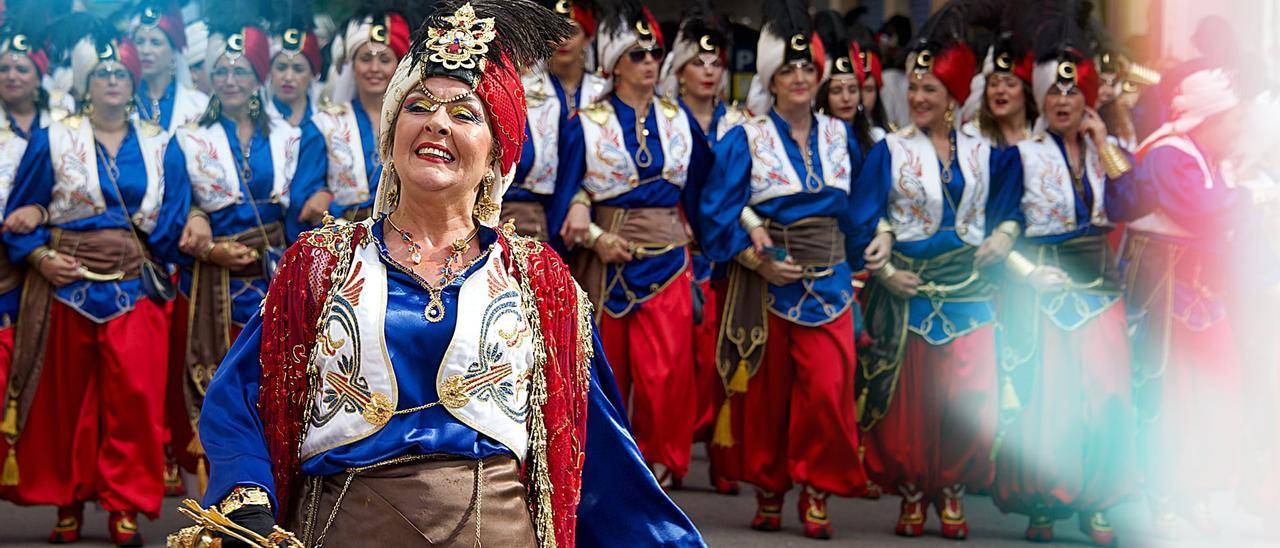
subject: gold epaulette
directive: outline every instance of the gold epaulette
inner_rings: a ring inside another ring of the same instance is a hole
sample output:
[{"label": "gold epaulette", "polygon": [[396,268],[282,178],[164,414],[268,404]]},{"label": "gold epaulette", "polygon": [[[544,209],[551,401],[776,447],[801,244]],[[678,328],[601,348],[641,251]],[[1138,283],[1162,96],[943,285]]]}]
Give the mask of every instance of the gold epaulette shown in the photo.
[{"label": "gold epaulette", "polygon": [[604,101],[597,101],[583,108],[579,109],[579,113],[585,116],[598,125],[602,125],[606,123],[610,114],[610,108]]},{"label": "gold epaulette", "polygon": [[164,130],[157,124],[149,120],[139,120],[137,123],[138,131],[145,137],[155,137],[164,133]]},{"label": "gold epaulette", "polygon": [[722,123],[733,125],[737,125],[748,119],[748,113],[739,107],[736,101],[731,104],[726,105],[725,113],[722,118]]},{"label": "gold epaulette", "polygon": [[84,116],[79,114],[75,114],[73,115],[69,115],[63,118],[60,122],[64,125],[72,129],[79,129],[81,124],[84,119]]},{"label": "gold epaulette", "polygon": [[660,95],[658,98],[658,103],[664,115],[669,119],[674,119],[680,112],[680,107],[669,99]]},{"label": "gold epaulette", "polygon": [[334,116],[343,116],[347,113],[347,109],[346,105],[333,103],[327,99],[325,99],[320,106],[321,111]]},{"label": "gold epaulette", "polygon": [[905,127],[892,132],[896,135],[906,138],[911,138],[915,136],[917,132],[917,128],[913,125],[909,125]]}]

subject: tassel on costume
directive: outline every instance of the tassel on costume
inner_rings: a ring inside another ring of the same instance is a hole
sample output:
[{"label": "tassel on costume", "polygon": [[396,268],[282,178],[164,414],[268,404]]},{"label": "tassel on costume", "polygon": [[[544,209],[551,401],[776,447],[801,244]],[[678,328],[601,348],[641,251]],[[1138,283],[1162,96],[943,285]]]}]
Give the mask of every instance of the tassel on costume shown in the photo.
[{"label": "tassel on costume", "polygon": [[1018,412],[1022,407],[1016,390],[1010,378],[1006,376],[1003,384],[1000,399],[1000,406],[1001,412]]},{"label": "tassel on costume", "polygon": [[1003,441],[1006,433],[1003,427],[998,433],[992,444],[991,450],[989,454],[989,461],[995,463],[1002,448]]},{"label": "tassel on costume", "polygon": [[4,462],[2,478],[0,476],[0,486],[17,486],[20,481],[20,477],[15,448],[11,446],[8,451],[7,455]]},{"label": "tassel on costume", "polygon": [[749,379],[748,366],[746,360],[740,360],[736,369],[727,387],[728,391],[733,393],[740,394],[748,392]]},{"label": "tassel on costume", "polygon": [[209,478],[205,458],[202,456],[198,458],[197,470],[196,471],[198,492],[201,498],[203,498],[208,486]]},{"label": "tassel on costume", "polygon": [[16,399],[10,399],[7,403],[2,423],[0,421],[0,433],[8,437],[14,437],[18,434],[17,425],[17,416],[18,412]]},{"label": "tassel on costume", "polygon": [[856,416],[860,421],[865,413],[866,403],[868,392],[868,388],[865,386],[856,399]]},{"label": "tassel on costume", "polygon": [[719,411],[716,421],[711,444],[714,447],[721,447],[726,448],[733,447],[735,443],[732,432],[731,411],[730,397],[726,397]]}]

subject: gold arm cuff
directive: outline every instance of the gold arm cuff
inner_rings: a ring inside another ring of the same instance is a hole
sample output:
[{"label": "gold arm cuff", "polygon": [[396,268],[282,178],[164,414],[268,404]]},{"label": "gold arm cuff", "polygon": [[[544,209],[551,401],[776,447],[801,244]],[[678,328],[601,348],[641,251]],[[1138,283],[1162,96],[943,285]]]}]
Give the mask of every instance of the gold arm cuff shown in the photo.
[{"label": "gold arm cuff", "polygon": [[763,264],[763,260],[755,252],[753,248],[749,247],[736,254],[735,260],[745,267],[753,271],[758,270]]},{"label": "gold arm cuff", "polygon": [[1133,168],[1125,156],[1116,145],[1109,143],[1099,151],[1100,158],[1104,165],[1108,178],[1115,179],[1121,177]]},{"label": "gold arm cuff", "polygon": [[1020,225],[1015,221],[1010,220],[999,223],[994,232],[1000,232],[1006,234],[1011,238],[1012,242],[1016,243],[1021,234],[1022,230]]},{"label": "gold arm cuff", "polygon": [[586,190],[579,190],[573,197],[571,200],[571,204],[581,204],[589,208],[593,205],[590,197]]},{"label": "gold arm cuff", "polygon": [[37,203],[32,205],[37,208],[41,215],[40,225],[48,225],[50,220],[50,215],[47,209],[42,205]]},{"label": "gold arm cuff", "polygon": [[589,224],[587,241],[585,242],[588,247],[594,247],[594,246],[598,240],[605,232],[601,227],[594,223]]},{"label": "gold arm cuff", "polygon": [[189,220],[195,217],[200,217],[208,221],[210,218],[208,214],[202,210],[194,207],[192,207],[189,212],[187,218]]},{"label": "gold arm cuff", "polygon": [[1028,277],[1038,268],[1036,264],[1031,261],[1017,251],[1011,251],[1006,260],[1006,266],[1014,273],[1022,277]]},{"label": "gold arm cuff", "polygon": [[739,220],[742,227],[749,232],[764,225],[764,220],[749,206],[742,209]]},{"label": "gold arm cuff", "polygon": [[46,246],[40,246],[27,255],[27,260],[31,267],[38,269],[40,265],[45,259],[53,257],[57,255],[56,251]]},{"label": "gold arm cuff", "polygon": [[891,263],[886,263],[884,267],[872,273],[879,281],[886,281],[894,276],[899,270]]},{"label": "gold arm cuff", "polygon": [[883,218],[878,220],[875,231],[876,235],[884,234],[887,233],[892,235],[894,234],[894,230],[891,223],[885,219]]},{"label": "gold arm cuff", "polygon": [[245,506],[253,505],[271,508],[270,499],[266,491],[258,487],[244,486],[238,486],[231,491],[219,504],[219,511],[225,516]]}]

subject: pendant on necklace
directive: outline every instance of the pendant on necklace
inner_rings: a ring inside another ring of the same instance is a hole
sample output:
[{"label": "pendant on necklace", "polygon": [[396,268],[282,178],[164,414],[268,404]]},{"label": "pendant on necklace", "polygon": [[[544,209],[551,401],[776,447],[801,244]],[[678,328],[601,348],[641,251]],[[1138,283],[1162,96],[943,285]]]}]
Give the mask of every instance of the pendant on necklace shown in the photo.
[{"label": "pendant on necklace", "polygon": [[422,260],[421,250],[421,246],[412,239],[412,235],[406,232],[401,232],[402,241],[406,244],[407,249],[410,253],[410,260],[415,266],[420,264]]},{"label": "pendant on necklace", "polygon": [[429,300],[427,305],[424,310],[424,317],[428,322],[437,323],[444,319],[445,315],[445,311],[441,296],[441,291],[429,289]]}]

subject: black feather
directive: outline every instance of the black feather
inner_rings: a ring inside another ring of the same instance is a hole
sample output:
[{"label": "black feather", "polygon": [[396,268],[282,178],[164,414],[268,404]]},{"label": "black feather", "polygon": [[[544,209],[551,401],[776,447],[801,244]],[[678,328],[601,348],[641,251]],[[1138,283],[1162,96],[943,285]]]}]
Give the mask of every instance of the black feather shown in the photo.
[{"label": "black feather", "polygon": [[410,29],[417,29],[438,3],[431,0],[359,0],[352,16],[352,21],[359,21],[368,15],[375,20],[380,20],[391,14],[398,14],[405,19]]},{"label": "black feather", "polygon": [[707,0],[699,0],[685,10],[681,17],[677,40],[696,43],[702,36],[710,36],[712,43],[719,45],[722,51],[730,50],[730,34],[725,20],[717,15]]},{"label": "black feather", "polygon": [[288,29],[298,29],[310,31],[314,28],[314,6],[312,0],[278,0],[273,2],[267,2],[264,16],[270,23],[270,30],[274,33],[282,32]]},{"label": "black feather", "polygon": [[105,19],[86,12],[72,12],[52,21],[49,25],[49,33],[47,37],[51,65],[65,64],[70,59],[70,55],[75,46],[82,38],[90,37],[99,45],[108,43],[119,36],[119,32]]},{"label": "black feather", "polygon": [[[479,18],[493,18],[497,35],[486,56],[492,62],[500,62],[504,54],[519,72],[534,66],[550,57],[559,43],[573,34],[573,28],[567,19],[530,0],[469,0]],[[417,34],[421,36],[427,27],[441,27],[449,25],[443,20],[468,2],[464,0],[442,0],[436,4],[435,9],[426,19]],[[409,54],[420,60],[425,49],[425,42],[419,38],[414,40]]]},{"label": "black feather", "polygon": [[5,36],[11,36],[15,34],[23,34],[27,36],[33,49],[41,48],[49,29],[48,24],[53,13],[68,13],[70,9],[62,12],[54,11],[55,7],[50,2],[43,0],[10,0],[7,4],[4,26],[0,32]]},{"label": "black feather", "polygon": [[918,51],[928,49],[935,51],[942,51],[959,42],[965,42],[968,20],[965,4],[960,0],[951,0],[926,20],[913,44],[911,51]]},{"label": "black feather", "polygon": [[638,0],[600,0],[597,4],[597,25],[599,34],[606,35],[613,35],[624,31],[630,28],[644,17],[644,5]]},{"label": "black feather", "polygon": [[761,13],[762,27],[768,25],[777,36],[788,37],[799,34],[809,38],[813,32],[813,25],[809,15],[807,2],[803,0],[764,0],[761,7]]},{"label": "black feather", "polygon": [[1031,46],[1037,61],[1044,61],[1058,58],[1061,53],[1069,49],[1077,50],[1082,59],[1091,56],[1093,49],[1090,44],[1085,28],[1092,9],[1092,4],[1082,0],[1030,0],[1028,7],[1019,18],[1018,28],[1023,29],[1031,35]]},{"label": "black feather", "polygon": [[224,0],[213,9],[207,11],[205,16],[210,34],[221,34],[228,35],[236,33],[246,26],[264,27],[260,3],[254,0]]},{"label": "black feather", "polygon": [[823,43],[824,49],[830,58],[835,58],[847,55],[851,41],[849,29],[844,22],[844,18],[834,11],[827,10],[817,13],[814,17],[814,24],[816,31]]}]

